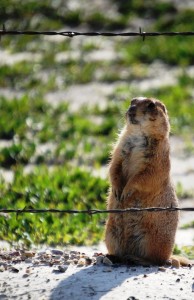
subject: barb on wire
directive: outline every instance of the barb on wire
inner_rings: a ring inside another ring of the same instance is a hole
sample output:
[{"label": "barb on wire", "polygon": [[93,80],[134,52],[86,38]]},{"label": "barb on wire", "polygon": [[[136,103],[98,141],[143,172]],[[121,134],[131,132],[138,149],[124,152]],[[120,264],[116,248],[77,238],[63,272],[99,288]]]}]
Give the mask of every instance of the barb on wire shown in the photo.
[{"label": "barb on wire", "polygon": [[0,214],[3,213],[8,213],[6,214],[13,213],[20,214],[27,213],[31,213],[35,214],[40,213],[55,213],[76,214],[87,214],[92,215],[96,214],[113,213],[128,213],[149,212],[160,212],[167,211],[171,212],[176,211],[194,211],[194,207],[184,207],[182,208],[178,207],[174,207],[170,206],[172,207],[154,207],[138,208],[134,207],[123,209],[115,209],[101,210],[95,209],[81,210],[77,210],[63,209],[65,210],[59,209],[35,209],[31,208],[17,209],[0,209]]},{"label": "barb on wire", "polygon": [[[5,32],[6,31],[5,24],[3,24],[2,29],[1,31],[0,29],[0,32]],[[0,33],[0,40],[1,42],[2,35]]]},{"label": "barb on wire", "polygon": [[141,26],[139,29],[139,32],[143,39],[143,43],[145,40],[145,32],[142,32]]},{"label": "barb on wire", "polygon": [[139,36],[143,38],[143,42],[145,39],[145,37],[168,36],[194,36],[194,31],[178,32],[148,32],[142,31],[141,27],[139,28],[139,32],[118,32],[120,33],[114,32],[87,32],[67,31],[36,31],[28,30],[24,31],[18,30],[8,30],[6,29],[4,24],[3,23],[3,28],[0,32],[0,37],[7,35],[42,35],[53,36],[58,35],[71,38],[77,36],[104,36],[115,37],[119,36],[126,37],[135,37]]}]

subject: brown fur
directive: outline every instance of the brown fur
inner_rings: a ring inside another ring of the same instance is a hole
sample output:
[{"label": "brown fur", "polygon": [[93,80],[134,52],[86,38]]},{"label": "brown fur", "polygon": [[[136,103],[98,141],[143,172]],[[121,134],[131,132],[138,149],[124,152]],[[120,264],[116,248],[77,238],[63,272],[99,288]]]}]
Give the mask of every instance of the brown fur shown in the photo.
[{"label": "brown fur", "polygon": [[[158,100],[150,98],[137,98],[132,100],[131,105],[126,114],[126,124],[123,129],[113,150],[109,168],[110,182],[111,186],[108,199],[108,209],[123,209],[133,207],[163,207],[178,206],[178,201],[170,179],[169,138],[169,132],[170,128],[167,111],[164,105]],[[109,255],[115,255],[122,260],[129,261],[144,265],[151,264],[163,264],[170,259],[172,253],[178,221],[179,214],[177,211],[171,212],[166,211],[164,212],[146,212],[115,214],[110,214],[106,225],[105,240]]]}]

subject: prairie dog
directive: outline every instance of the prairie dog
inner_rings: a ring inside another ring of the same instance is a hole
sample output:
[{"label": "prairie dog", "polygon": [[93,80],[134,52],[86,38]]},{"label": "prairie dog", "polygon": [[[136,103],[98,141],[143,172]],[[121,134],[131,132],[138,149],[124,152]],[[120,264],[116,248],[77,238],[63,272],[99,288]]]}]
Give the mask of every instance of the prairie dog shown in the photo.
[{"label": "prairie dog", "polygon": [[[178,207],[178,202],[170,177],[170,154],[169,137],[170,127],[168,115],[165,105],[157,99],[140,97],[132,99],[131,104],[126,113],[126,123],[120,134],[117,142],[113,149],[109,166],[110,188],[108,199],[108,209],[123,209],[133,207]],[[179,216],[177,211],[165,211],[161,212],[144,212],[116,214],[110,214],[107,221],[105,233],[105,241],[109,255],[114,255],[124,261],[130,261],[139,264],[154,264],[161,265],[171,258],[177,228]],[[180,259],[180,263],[184,263],[184,259]]]}]

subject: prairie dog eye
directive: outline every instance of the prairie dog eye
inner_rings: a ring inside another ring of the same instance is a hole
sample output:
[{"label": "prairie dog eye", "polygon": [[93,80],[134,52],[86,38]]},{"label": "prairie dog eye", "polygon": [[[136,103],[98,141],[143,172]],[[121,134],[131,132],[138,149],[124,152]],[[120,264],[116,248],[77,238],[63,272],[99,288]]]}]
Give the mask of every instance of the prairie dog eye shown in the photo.
[{"label": "prairie dog eye", "polygon": [[156,106],[154,102],[150,102],[147,107],[149,109],[154,109]]}]

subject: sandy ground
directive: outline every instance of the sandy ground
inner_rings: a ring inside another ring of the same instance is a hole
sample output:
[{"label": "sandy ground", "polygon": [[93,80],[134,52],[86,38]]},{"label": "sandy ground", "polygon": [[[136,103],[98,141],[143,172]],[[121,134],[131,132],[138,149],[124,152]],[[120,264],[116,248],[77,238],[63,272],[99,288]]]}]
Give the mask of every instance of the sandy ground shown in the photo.
[{"label": "sandy ground", "polygon": [[158,267],[145,268],[141,267],[136,268],[120,267],[116,268],[104,266],[90,266],[79,269],[74,266],[69,267],[65,273],[59,273],[55,271],[53,267],[33,268],[31,275],[25,277],[25,267],[19,266],[20,270],[18,274],[6,272],[5,275],[0,277],[1,293],[0,299],[67,299],[82,300],[91,299],[95,300],[100,299],[159,299],[194,299],[194,293],[193,287],[194,283],[194,270],[186,269],[168,269],[164,271],[158,270]]},{"label": "sandy ground", "polygon": [[[99,264],[100,265],[80,266],[71,264],[61,272],[57,265],[51,266],[45,264],[37,266],[27,262],[23,262],[19,264],[15,264],[13,269],[2,272],[0,276],[0,299],[56,299],[60,300],[65,299],[82,300],[93,299],[91,300],[104,299],[118,299],[125,300],[129,299],[133,300],[138,299],[194,299],[194,268],[179,268],[181,269],[158,267],[134,267]],[[76,249],[90,255],[104,246],[100,245],[97,249],[93,248],[83,248]]]}]

